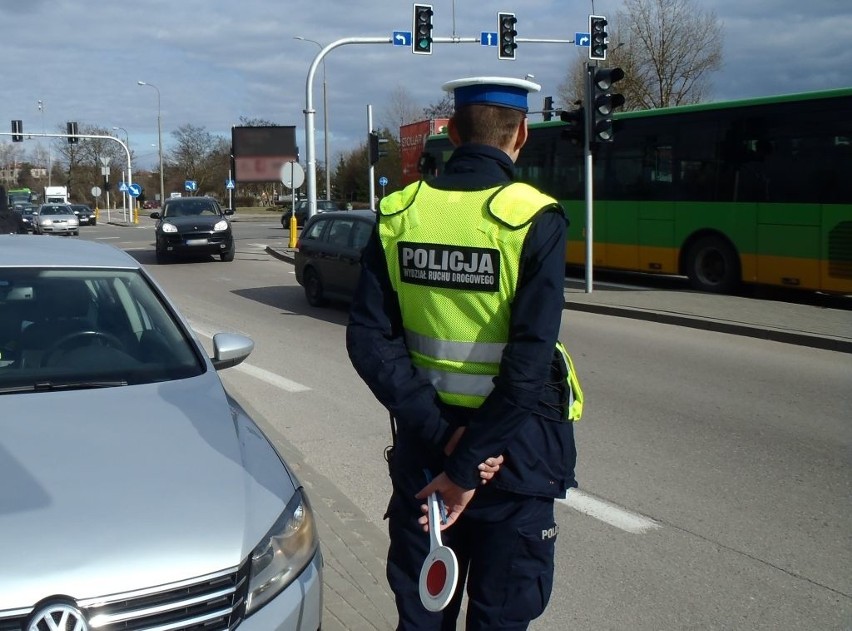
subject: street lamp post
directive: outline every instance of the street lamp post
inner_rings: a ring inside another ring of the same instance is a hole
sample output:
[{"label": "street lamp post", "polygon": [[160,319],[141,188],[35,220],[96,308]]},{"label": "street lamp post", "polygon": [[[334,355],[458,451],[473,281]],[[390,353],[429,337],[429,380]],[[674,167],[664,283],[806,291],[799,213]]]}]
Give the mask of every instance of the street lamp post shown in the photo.
[{"label": "street lamp post", "polygon": [[[328,117],[327,94],[326,71],[324,58],[323,60],[323,102],[324,124],[324,153],[326,184],[326,200],[331,200],[330,175],[329,152],[329,138]],[[316,43],[322,51],[323,46],[315,40],[306,38],[301,36],[297,36],[293,39]]]},{"label": "street lamp post", "polygon": [[140,80],[136,83],[141,86],[148,86],[153,88],[157,91],[158,114],[158,148],[159,160],[160,182],[160,206],[162,206],[165,200],[164,193],[164,181],[163,158],[162,138],[161,129],[161,101],[160,90],[154,85]]},{"label": "street lamp post", "polygon": [[[125,143],[127,146],[129,152],[129,135],[126,129],[122,127],[118,126],[114,126],[112,129],[116,131],[120,130],[124,132],[125,136]],[[127,198],[128,194],[127,191],[123,191],[123,197],[122,201],[123,205],[123,211],[127,206]]]},{"label": "street lamp post", "polygon": [[[52,169],[51,160],[51,155],[50,142],[48,139],[47,146],[47,163],[48,185],[49,187],[51,184],[51,173]],[[44,120],[44,103],[41,99],[37,101],[39,111],[41,115],[42,129],[42,133],[45,134],[46,133]]]}]

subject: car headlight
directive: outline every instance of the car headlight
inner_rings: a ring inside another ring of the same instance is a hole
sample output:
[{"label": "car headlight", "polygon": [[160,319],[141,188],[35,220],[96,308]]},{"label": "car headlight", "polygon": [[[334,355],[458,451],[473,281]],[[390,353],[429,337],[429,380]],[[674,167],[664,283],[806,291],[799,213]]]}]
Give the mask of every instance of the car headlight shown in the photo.
[{"label": "car headlight", "polygon": [[266,604],[283,590],[296,578],[312,559],[318,546],[318,539],[315,521],[307,498],[301,490],[297,490],[285,509],[270,530],[252,552],[248,595],[246,603],[246,616],[250,615]]},{"label": "car headlight", "polygon": [[174,233],[178,232],[178,231],[177,227],[172,224],[168,223],[163,223],[161,227],[162,231],[168,233]]},{"label": "car headlight", "polygon": [[48,219],[44,219],[39,222],[43,225],[50,225],[53,223],[52,220]]},{"label": "car headlight", "polygon": [[217,232],[219,231],[223,231],[228,229],[228,222],[224,220],[218,222],[214,225],[213,230]]}]

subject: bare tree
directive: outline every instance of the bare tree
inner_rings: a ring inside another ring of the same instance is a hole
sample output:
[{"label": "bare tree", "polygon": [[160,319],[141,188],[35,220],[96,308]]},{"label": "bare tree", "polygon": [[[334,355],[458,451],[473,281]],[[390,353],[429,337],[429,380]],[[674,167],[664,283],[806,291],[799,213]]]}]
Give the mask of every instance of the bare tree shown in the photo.
[{"label": "bare tree", "polygon": [[453,116],[454,110],[454,98],[453,94],[445,92],[442,98],[439,102],[431,104],[423,109],[423,119],[449,118]]},{"label": "bare tree", "polygon": [[[721,67],[723,38],[721,24],[712,10],[704,10],[696,0],[624,0],[624,7],[610,24],[608,58],[605,65],[623,68],[626,77],[618,84],[618,91],[625,96],[627,110],[645,109],[697,103],[706,99],[710,93],[709,74]],[[565,102],[570,103],[581,98],[584,93],[585,60],[578,60],[571,68],[564,82],[560,87],[560,94]]]},{"label": "bare tree", "polygon": [[197,190],[202,193],[217,189],[216,183],[220,180],[223,184],[227,175],[230,150],[229,144],[223,137],[215,136],[204,128],[187,123],[171,133],[177,144],[171,153],[168,166],[173,169],[172,181],[193,180],[197,182]]},{"label": "bare tree", "polygon": [[618,16],[619,25],[635,63],[631,68],[639,101],[645,108],[670,106],[701,102],[709,92],[708,74],[721,67],[723,37],[720,24],[713,10],[706,10],[693,0],[625,0],[625,8]]},{"label": "bare tree", "polygon": [[399,135],[399,128],[403,125],[420,120],[422,117],[422,108],[416,104],[408,91],[403,86],[398,85],[391,94],[387,105],[383,111],[382,118],[382,126],[393,131],[393,136],[398,139]]}]

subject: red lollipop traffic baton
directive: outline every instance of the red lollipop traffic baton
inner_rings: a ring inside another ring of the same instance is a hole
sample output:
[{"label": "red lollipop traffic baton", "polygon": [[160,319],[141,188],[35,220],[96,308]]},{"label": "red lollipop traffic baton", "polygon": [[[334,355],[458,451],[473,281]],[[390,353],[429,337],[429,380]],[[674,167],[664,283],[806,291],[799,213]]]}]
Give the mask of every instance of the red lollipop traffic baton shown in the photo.
[{"label": "red lollipop traffic baton", "polygon": [[443,610],[451,600],[458,580],[458,566],[457,559],[452,549],[442,544],[440,529],[441,523],[445,523],[446,519],[442,519],[441,502],[434,491],[428,498],[428,508],[430,543],[430,551],[425,560],[421,570],[419,582],[419,593],[422,604],[428,611],[437,612]]}]

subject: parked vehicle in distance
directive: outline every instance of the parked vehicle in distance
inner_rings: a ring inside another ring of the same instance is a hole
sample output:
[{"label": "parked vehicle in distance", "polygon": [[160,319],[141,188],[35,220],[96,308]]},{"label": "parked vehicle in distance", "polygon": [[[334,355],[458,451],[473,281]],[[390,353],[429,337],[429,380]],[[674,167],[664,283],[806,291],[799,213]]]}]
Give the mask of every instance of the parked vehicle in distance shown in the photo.
[{"label": "parked vehicle in distance", "polygon": [[67,234],[79,235],[79,220],[69,205],[65,204],[42,204],[38,209],[34,223],[34,234]]},{"label": "parked vehicle in distance", "polygon": [[90,206],[83,204],[70,204],[71,207],[78,219],[80,225],[96,225],[96,218],[95,213]]},{"label": "parked vehicle in distance", "polygon": [[158,263],[166,262],[172,255],[219,255],[222,261],[233,261],[235,254],[235,246],[230,222],[228,216],[234,214],[232,209],[222,209],[216,200],[209,197],[174,197],[166,200],[162,210],[150,213],[150,217],[158,220],[155,227],[156,239],[156,258]]},{"label": "parked vehicle in distance", "polygon": [[369,210],[354,210],[350,211],[330,211],[315,215],[306,224],[297,242],[295,257],[295,270],[297,282],[304,287],[306,298],[311,306],[323,306],[331,299],[351,301],[359,280],[361,269],[361,253],[375,227],[377,215]]},{"label": "parked vehicle in distance", "polygon": [[[289,228],[291,215],[295,213],[297,224],[302,227],[307,219],[308,209],[308,200],[297,200],[294,212],[290,205],[285,204],[284,210],[281,217],[282,228],[286,229]],[[331,200],[317,200],[317,214],[331,211],[342,210],[342,206],[338,202]]]},{"label": "parked vehicle in distance", "polygon": [[0,523],[0,629],[238,629],[248,631],[278,629],[319,630],[322,610],[322,556],[314,514],[301,483],[256,423],[224,387],[217,371],[242,363],[253,349],[252,339],[233,333],[216,333],[209,357],[176,306],[140,262],[119,249],[92,241],[24,238],[5,234],[0,237],[0,425],[3,498]]}]

